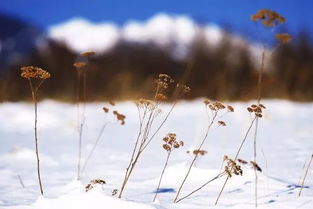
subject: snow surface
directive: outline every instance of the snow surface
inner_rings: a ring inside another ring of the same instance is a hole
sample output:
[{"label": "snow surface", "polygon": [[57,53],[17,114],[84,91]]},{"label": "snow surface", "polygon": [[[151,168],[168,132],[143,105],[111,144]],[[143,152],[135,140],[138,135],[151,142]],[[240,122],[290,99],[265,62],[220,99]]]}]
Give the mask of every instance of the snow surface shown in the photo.
[{"label": "snow surface", "polygon": [[[119,189],[131,152],[138,127],[136,108],[132,102],[119,103],[114,108],[127,116],[125,127],[113,122],[108,126],[80,181],[75,181],[77,156],[76,105],[49,101],[39,102],[39,132],[42,179],[45,193],[45,197],[40,197],[36,174],[33,132],[33,108],[31,103],[0,103],[0,141],[0,209],[63,209],[102,208],[119,209],[123,208],[146,209],[150,208],[165,209],[193,209],[215,207],[214,203],[225,178],[213,182],[194,195],[177,204],[173,204],[173,199],[192,158],[186,151],[194,149],[202,138],[207,124],[204,106],[201,100],[187,102],[180,102],[174,110],[168,121],[150,146],[145,152],[129,181],[122,199],[110,196],[113,189]],[[303,174],[303,164],[312,155],[313,145],[313,103],[297,103],[279,100],[267,100],[263,102],[267,108],[264,117],[259,124],[257,161],[264,171],[259,174],[259,208],[313,208],[313,170],[311,166],[301,197],[298,196],[299,189],[298,185],[299,179]],[[251,103],[234,103],[235,112],[224,117],[228,126],[212,129],[205,145],[208,154],[199,158],[181,194],[186,194],[199,186],[219,172],[223,156],[226,154],[230,157],[234,155],[250,122],[250,117],[245,108]],[[248,166],[244,166],[244,175],[231,178],[228,183],[217,208],[254,208],[254,171]],[[85,130],[83,138],[83,158],[85,159],[93,144],[104,121],[113,120],[102,112],[102,106],[110,106],[105,103],[92,103],[87,105]],[[169,166],[164,175],[157,202],[152,202],[154,194],[166,155],[165,151],[161,148],[161,139],[167,132],[175,132],[179,140],[184,140],[185,146],[180,150],[176,150],[170,159]],[[253,141],[250,135],[239,157],[248,161],[253,160]],[[104,179],[107,184],[97,187],[86,193],[83,188],[90,180],[97,178]],[[165,115],[170,106],[164,105],[159,120]]]}]

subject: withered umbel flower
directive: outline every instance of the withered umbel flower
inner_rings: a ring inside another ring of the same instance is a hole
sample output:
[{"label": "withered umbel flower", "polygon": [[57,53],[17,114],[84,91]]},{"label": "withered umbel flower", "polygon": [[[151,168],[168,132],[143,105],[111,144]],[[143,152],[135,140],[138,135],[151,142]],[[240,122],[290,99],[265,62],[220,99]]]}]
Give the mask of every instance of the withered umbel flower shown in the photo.
[{"label": "withered umbel flower", "polygon": [[289,43],[292,39],[291,35],[287,33],[277,33],[279,34],[275,34],[275,37],[280,43],[285,44]]},{"label": "withered umbel flower", "polygon": [[46,71],[41,68],[34,66],[24,66],[26,67],[21,67],[21,77],[29,79],[35,78],[40,79],[47,79],[51,77],[50,73]]},{"label": "withered umbel flower", "polygon": [[278,13],[274,11],[267,9],[259,9],[257,13],[251,16],[251,20],[254,21],[259,21],[266,27],[273,27],[279,24],[281,24],[285,22],[287,20]]},{"label": "withered umbel flower", "polygon": [[79,54],[84,57],[88,57],[92,56],[96,54],[94,51],[85,51],[87,52],[83,52]]},{"label": "withered umbel flower", "polygon": [[46,71],[41,68],[34,66],[24,66],[26,67],[21,67],[21,77],[28,79],[31,90],[32,95],[32,99],[34,104],[35,113],[34,117],[35,135],[35,143],[36,151],[35,149],[36,154],[37,164],[37,172],[38,180],[40,188],[41,195],[43,195],[43,189],[41,180],[40,169],[39,149],[38,146],[37,125],[37,93],[40,87],[45,80],[51,77],[50,73]]},{"label": "withered umbel flower", "polygon": [[177,149],[183,146],[184,145],[183,141],[178,141],[175,133],[169,133],[164,137],[163,137],[162,141],[164,142],[162,146],[165,151],[166,149],[167,153],[167,158],[162,171],[157,188],[155,194],[153,201],[155,201],[156,197],[157,197],[158,193],[161,183],[163,176],[164,173],[166,168],[171,154],[174,149]]}]

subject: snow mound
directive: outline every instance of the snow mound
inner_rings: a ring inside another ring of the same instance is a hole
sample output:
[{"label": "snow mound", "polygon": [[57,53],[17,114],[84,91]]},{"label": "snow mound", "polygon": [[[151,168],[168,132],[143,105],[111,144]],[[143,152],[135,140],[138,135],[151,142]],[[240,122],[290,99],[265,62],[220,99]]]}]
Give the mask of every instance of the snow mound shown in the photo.
[{"label": "snow mound", "polygon": [[32,207],[32,209],[70,209],[68,208],[83,209],[89,208],[96,209],[101,209],[105,208],[116,209],[152,209],[156,207],[144,204],[131,201],[127,201],[119,199],[118,198],[105,195],[101,187],[96,187],[89,191],[90,192],[85,192],[82,184],[77,181],[73,181],[65,187],[68,192],[55,199],[45,198],[41,197],[36,201]]}]

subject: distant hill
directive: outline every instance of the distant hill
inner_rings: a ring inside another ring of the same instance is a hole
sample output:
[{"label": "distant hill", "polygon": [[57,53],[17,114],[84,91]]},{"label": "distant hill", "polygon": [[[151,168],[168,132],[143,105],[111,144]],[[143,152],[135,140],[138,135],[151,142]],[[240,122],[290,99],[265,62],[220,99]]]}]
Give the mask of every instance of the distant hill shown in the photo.
[{"label": "distant hill", "polygon": [[19,60],[26,59],[32,52],[36,47],[36,43],[43,34],[43,30],[40,28],[32,24],[27,22],[5,14],[0,14],[0,24],[1,28],[0,33],[0,70],[6,68],[6,66]]}]

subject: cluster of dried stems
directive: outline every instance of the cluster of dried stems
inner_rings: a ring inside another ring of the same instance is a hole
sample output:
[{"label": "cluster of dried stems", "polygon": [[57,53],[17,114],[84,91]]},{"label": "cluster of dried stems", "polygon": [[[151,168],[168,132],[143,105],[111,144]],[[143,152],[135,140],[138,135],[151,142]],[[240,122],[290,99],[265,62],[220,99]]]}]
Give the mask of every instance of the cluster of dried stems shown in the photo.
[{"label": "cluster of dried stems", "polygon": [[[156,119],[159,115],[161,111],[160,104],[168,99],[168,88],[176,82],[167,74],[160,74],[156,82],[156,89],[152,100],[144,99],[140,99],[136,102],[136,106],[138,111],[139,125],[139,129],[138,134],[136,138],[135,143],[129,163],[126,169],[125,175],[120,189],[118,197],[121,198],[124,190],[131,175],[141,155],[151,142],[164,124],[172,112],[179,98],[190,91],[190,89],[187,85],[177,83],[173,95],[173,99],[174,101],[170,109],[160,123],[156,124]],[[155,125],[157,127],[154,131],[152,130]]]},{"label": "cluster of dried stems", "polygon": [[178,199],[181,191],[198,157],[201,152],[200,151],[208,137],[209,132],[212,126],[216,123],[217,127],[222,126],[226,126],[226,123],[219,118],[223,117],[226,113],[230,112],[234,112],[234,108],[232,106],[228,105],[226,106],[220,102],[212,102],[209,100],[207,98],[204,102],[207,116],[208,118],[208,125],[204,136],[200,142],[200,144],[196,150],[194,151],[194,155],[193,159],[190,164],[186,174],[177,192],[175,197],[174,202],[178,202],[179,200]]},{"label": "cluster of dried stems", "polygon": [[40,166],[39,149],[38,145],[37,124],[37,109],[38,95],[38,91],[40,87],[46,79],[50,78],[50,73],[38,67],[34,66],[26,66],[21,68],[21,77],[26,78],[29,82],[30,87],[32,96],[32,98],[34,105],[34,121],[35,141],[35,148],[37,163],[37,173],[40,189],[41,195],[45,194],[44,193],[42,184],[41,179],[40,170]]}]

